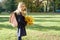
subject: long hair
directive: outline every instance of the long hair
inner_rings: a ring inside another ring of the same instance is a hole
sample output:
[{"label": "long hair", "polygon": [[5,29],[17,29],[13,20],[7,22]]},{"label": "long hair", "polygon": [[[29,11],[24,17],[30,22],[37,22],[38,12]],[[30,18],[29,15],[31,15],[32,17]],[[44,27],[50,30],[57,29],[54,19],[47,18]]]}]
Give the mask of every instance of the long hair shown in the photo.
[{"label": "long hair", "polygon": [[[23,2],[19,2],[17,8],[14,12],[18,12],[17,13],[21,12],[21,5],[25,5],[25,3]],[[25,15],[27,14],[27,7],[25,11],[24,10],[22,14]]]}]

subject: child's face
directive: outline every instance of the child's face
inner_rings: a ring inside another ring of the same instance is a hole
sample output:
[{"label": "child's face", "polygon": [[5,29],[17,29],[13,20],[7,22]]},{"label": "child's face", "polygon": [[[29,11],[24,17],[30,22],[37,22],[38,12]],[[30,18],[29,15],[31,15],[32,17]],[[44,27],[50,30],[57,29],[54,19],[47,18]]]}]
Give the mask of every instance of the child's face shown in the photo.
[{"label": "child's face", "polygon": [[21,10],[24,11],[26,11],[26,7],[25,4],[22,4],[21,6]]}]

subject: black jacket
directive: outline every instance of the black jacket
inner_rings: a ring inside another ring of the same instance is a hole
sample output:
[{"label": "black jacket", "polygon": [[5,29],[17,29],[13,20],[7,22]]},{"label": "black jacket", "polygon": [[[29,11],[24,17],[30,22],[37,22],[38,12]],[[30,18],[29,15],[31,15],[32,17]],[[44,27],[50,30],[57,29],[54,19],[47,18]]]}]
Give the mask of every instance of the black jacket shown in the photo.
[{"label": "black jacket", "polygon": [[[15,12],[15,16],[18,23],[18,29],[21,29],[21,33],[20,34],[21,36],[25,36],[26,35],[26,31],[25,27],[27,23],[25,20],[25,18],[26,17],[22,16],[21,12],[18,16]],[[19,33],[19,30],[18,31]]]}]

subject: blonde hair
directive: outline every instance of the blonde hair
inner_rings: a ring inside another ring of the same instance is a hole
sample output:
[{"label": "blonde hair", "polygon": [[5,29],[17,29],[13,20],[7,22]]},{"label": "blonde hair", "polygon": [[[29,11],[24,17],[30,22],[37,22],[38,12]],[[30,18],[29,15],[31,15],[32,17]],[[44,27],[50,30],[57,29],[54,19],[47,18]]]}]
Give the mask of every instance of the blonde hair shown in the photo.
[{"label": "blonde hair", "polygon": [[[17,8],[14,12],[16,12],[18,14],[20,11],[21,13],[21,7],[20,9],[21,5],[23,5],[24,4],[25,6],[24,2],[19,2]],[[27,13],[27,7],[25,11],[23,11],[22,15],[26,15]]]}]

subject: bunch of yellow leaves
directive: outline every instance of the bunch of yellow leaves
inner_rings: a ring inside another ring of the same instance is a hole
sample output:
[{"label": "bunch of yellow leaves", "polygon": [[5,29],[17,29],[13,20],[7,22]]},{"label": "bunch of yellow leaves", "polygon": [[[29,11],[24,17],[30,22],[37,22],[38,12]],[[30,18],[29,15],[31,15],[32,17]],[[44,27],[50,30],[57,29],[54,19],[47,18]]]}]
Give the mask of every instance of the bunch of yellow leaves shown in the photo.
[{"label": "bunch of yellow leaves", "polygon": [[25,20],[27,23],[27,25],[32,25],[34,21],[33,17],[31,16],[25,16]]}]

